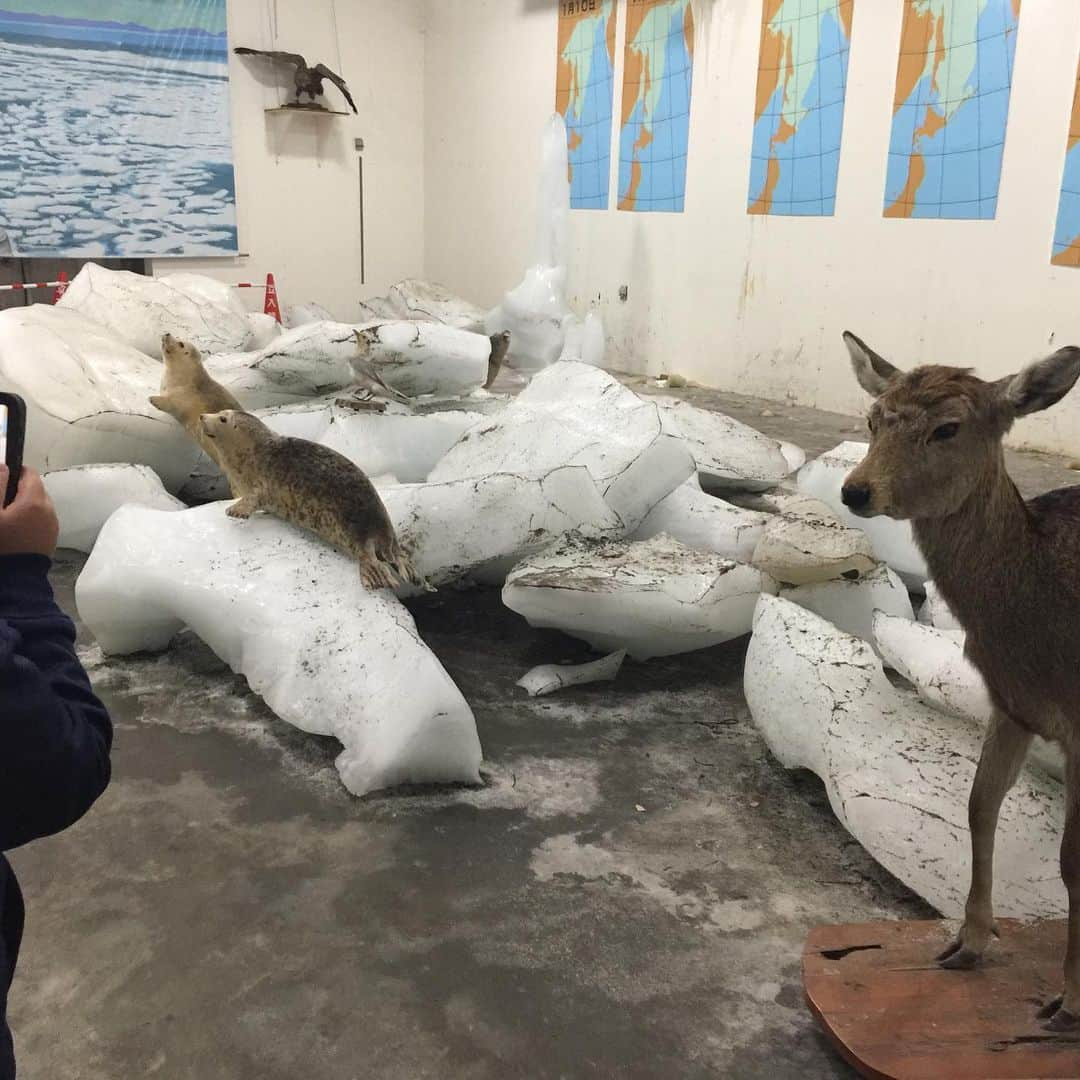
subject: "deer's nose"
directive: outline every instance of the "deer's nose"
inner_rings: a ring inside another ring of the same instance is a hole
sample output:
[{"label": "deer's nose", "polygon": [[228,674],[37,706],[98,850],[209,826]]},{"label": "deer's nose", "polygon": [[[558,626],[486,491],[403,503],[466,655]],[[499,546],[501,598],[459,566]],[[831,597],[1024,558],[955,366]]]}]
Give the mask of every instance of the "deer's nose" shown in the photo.
[{"label": "deer's nose", "polygon": [[870,502],[872,494],[871,490],[868,486],[854,485],[846,485],[842,488],[841,495],[844,505],[853,510],[865,509]]}]

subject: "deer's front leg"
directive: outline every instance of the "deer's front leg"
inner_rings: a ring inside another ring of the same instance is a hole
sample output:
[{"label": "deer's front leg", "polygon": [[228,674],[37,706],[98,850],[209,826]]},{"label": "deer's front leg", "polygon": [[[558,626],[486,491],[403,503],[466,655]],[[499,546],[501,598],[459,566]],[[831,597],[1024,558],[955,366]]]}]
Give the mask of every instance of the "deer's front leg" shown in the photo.
[{"label": "deer's front leg", "polygon": [[1002,712],[995,711],[985,739],[969,800],[969,824],[972,852],[972,874],[964,921],[957,939],[936,959],[943,967],[953,969],[971,968],[977,963],[987,946],[994,931],[992,900],[994,841],[1000,808],[1005,796],[1014,783],[1025,758],[1032,736]]},{"label": "deer's front leg", "polygon": [[1066,954],[1064,968],[1064,994],[1047,1005],[1038,1015],[1047,1022],[1043,1025],[1051,1031],[1067,1031],[1080,1027],[1080,756],[1067,753],[1066,774],[1066,819],[1060,854],[1062,877],[1069,897],[1069,911]]}]

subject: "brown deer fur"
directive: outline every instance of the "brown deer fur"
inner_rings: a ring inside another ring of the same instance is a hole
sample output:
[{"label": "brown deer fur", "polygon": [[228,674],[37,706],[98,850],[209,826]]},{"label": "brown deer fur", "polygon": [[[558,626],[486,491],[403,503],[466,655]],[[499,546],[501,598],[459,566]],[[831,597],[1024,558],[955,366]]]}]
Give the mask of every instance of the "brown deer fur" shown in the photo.
[{"label": "brown deer fur", "polygon": [[1012,376],[990,384],[959,368],[933,366],[902,373],[852,335],[844,335],[860,385],[876,398],[870,413],[871,444],[867,456],[845,481],[843,500],[860,516],[884,515],[912,521],[914,534],[938,589],[967,632],[966,654],[985,679],[995,708],[969,799],[973,865],[964,921],[955,943],[937,959],[945,968],[971,968],[979,959],[993,934],[992,871],[994,839],[1001,802],[1017,777],[1034,733],[1062,744],[1066,758],[1066,819],[1061,850],[1061,873],[1070,899],[1064,994],[1039,1013],[1051,1030],[1064,1030],[1080,1024],[1080,487],[1058,490],[1024,502],[1007,473],[1001,440],[1017,417],[1049,407],[1066,394],[1080,375],[1080,349],[1066,348]]}]

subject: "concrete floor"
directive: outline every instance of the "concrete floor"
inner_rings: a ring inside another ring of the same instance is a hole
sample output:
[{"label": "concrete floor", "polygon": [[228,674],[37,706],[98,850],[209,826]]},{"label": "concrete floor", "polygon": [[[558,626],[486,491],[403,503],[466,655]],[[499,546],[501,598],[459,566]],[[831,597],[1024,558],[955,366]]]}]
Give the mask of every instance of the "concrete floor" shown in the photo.
[{"label": "concrete floor", "polygon": [[[474,708],[486,756],[484,789],[395,792],[358,802],[342,789],[333,768],[335,742],[304,735],[277,720],[199,641],[187,636],[166,656],[107,662],[84,633],[80,648],[117,725],[114,784],[92,814],[69,833],[15,854],[29,910],[26,943],[10,1006],[23,1073],[30,1080],[159,1076],[187,1080],[344,1080],[350,1078],[666,1077],[808,1078],[853,1076],[831,1052],[802,1002],[799,962],[802,940],[815,923],[933,915],[927,907],[870,860],[836,823],[816,778],[787,773],[771,758],[750,721],[740,686],[745,641],[682,657],[626,665],[618,682],[531,701],[513,683],[534,664],[583,657],[583,646],[557,634],[533,632],[491,592],[446,593],[410,604],[422,632]],[[818,452],[862,431],[861,421],[703,391],[683,393]],[[1016,456],[1013,467],[1027,492],[1078,479],[1052,458]],[[70,612],[78,560],[63,560],[54,573],[60,600]]]}]

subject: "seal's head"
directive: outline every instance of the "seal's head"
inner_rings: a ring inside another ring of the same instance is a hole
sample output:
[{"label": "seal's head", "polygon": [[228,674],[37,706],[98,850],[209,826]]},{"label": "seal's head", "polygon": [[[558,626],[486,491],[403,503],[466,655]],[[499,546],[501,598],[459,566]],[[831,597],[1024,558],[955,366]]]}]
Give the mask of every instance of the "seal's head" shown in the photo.
[{"label": "seal's head", "polygon": [[161,339],[162,357],[167,363],[177,361],[182,362],[197,363],[201,361],[201,355],[197,347],[191,343],[179,339],[166,332]]}]

